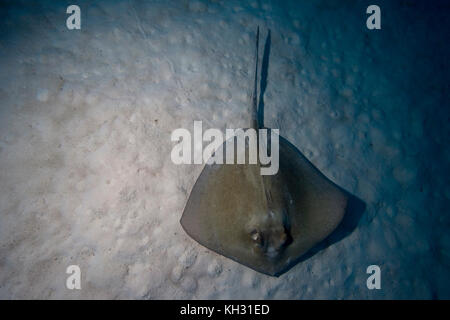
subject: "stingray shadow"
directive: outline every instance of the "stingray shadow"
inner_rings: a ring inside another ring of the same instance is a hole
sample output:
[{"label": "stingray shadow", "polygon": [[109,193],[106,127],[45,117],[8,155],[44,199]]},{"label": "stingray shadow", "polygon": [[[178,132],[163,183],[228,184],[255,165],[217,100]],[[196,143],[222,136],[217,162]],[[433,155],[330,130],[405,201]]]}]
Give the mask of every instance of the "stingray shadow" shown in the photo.
[{"label": "stingray shadow", "polygon": [[[346,211],[342,220],[336,229],[326,238],[303,255],[293,261],[276,275],[277,277],[286,272],[299,263],[304,261],[310,258],[319,252],[340,241],[350,235],[357,227],[367,205],[362,200],[335,184],[336,186],[348,196],[348,199]],[[264,113],[264,95],[267,85],[268,70],[271,41],[271,32],[269,28],[265,44],[261,70],[260,91],[258,109],[258,121],[263,127]],[[294,145],[285,139],[284,140],[293,147],[299,155],[304,158],[313,165],[313,167],[323,175]]]},{"label": "stingray shadow", "polygon": [[261,71],[260,90],[258,108],[258,122],[262,128],[264,126],[264,94],[267,87],[267,81],[269,64],[269,60],[271,41],[271,32],[269,28],[265,43],[262,64]]}]

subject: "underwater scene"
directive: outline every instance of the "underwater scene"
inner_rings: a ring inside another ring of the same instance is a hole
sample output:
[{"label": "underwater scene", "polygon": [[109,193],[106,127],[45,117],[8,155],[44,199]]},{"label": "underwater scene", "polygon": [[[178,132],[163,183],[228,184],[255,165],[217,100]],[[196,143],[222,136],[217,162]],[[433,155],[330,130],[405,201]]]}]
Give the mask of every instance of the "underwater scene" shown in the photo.
[{"label": "underwater scene", "polygon": [[62,0],[0,1],[0,299],[295,299],[450,299],[450,105],[449,101],[450,1],[394,0],[248,0],[146,0]]}]

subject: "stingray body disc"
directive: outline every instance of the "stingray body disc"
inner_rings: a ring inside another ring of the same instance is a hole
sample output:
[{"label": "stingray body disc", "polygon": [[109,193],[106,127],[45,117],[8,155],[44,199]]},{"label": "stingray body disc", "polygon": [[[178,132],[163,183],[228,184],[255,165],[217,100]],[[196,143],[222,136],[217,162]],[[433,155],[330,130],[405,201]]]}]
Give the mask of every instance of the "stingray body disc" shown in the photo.
[{"label": "stingray body disc", "polygon": [[271,176],[260,176],[260,164],[218,164],[206,165],[196,182],[187,201],[180,223],[186,232],[200,244],[222,255],[262,273],[277,276],[290,268],[303,255],[310,249],[324,239],[338,226],[344,215],[347,203],[347,195],[339,188],[322,174],[288,141],[280,136],[280,164],[278,173]]}]

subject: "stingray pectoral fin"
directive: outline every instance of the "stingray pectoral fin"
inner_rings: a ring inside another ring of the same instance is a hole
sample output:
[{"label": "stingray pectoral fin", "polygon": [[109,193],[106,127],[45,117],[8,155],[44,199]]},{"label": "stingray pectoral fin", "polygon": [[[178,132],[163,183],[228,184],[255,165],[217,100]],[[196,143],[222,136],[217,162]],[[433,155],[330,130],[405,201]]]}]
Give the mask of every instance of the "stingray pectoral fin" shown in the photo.
[{"label": "stingray pectoral fin", "polygon": [[288,208],[290,225],[290,233],[293,241],[286,248],[284,252],[282,265],[279,266],[280,270],[285,270],[291,264],[297,260],[309,250],[323,240],[335,230],[343,218],[347,207],[348,195],[331,181],[327,178],[303,156],[298,149],[280,136],[280,169],[281,179],[284,181],[291,196],[291,200],[288,204]]},{"label": "stingray pectoral fin", "polygon": [[[345,211],[347,196],[336,186],[318,171],[297,149],[286,140],[280,137],[280,169],[276,175],[264,177],[265,183],[261,177],[259,165],[215,164],[205,166],[193,188],[180,221],[185,231],[195,240],[209,249],[265,274],[279,275],[310,249],[330,234],[341,221]],[[282,247],[275,257],[264,253],[255,243],[254,227],[273,210],[268,206],[281,209],[275,212],[283,212],[285,225],[286,232],[289,239]],[[273,193],[277,192],[283,196],[273,198],[271,204],[266,197],[270,188],[274,188]]]},{"label": "stingray pectoral fin", "polygon": [[206,165],[195,184],[185,208],[180,222],[186,232],[195,240],[206,247],[218,253],[263,273],[272,273],[271,266],[267,264],[264,258],[254,252],[254,248],[248,227],[249,221],[260,212],[266,212],[265,204],[261,197],[262,193],[258,165]]}]

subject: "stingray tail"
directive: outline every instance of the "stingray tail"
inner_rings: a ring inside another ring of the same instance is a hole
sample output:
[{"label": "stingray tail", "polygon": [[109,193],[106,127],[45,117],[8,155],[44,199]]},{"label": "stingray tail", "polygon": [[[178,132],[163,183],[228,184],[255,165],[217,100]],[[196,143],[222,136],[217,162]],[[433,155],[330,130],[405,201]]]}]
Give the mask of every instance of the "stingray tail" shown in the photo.
[{"label": "stingray tail", "polygon": [[252,98],[252,127],[257,129],[259,128],[258,119],[258,110],[257,93],[257,89],[258,69],[258,57],[259,37],[259,25],[257,28],[256,38],[255,59],[255,65],[254,82],[254,86]]}]

